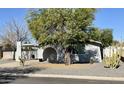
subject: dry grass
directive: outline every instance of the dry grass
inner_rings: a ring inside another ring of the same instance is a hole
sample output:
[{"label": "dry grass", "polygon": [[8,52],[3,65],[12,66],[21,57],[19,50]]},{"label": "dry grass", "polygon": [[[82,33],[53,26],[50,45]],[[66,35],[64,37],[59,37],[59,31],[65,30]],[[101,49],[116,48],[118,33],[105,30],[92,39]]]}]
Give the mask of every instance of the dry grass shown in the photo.
[{"label": "dry grass", "polygon": [[45,64],[38,62],[34,62],[36,63],[31,64],[32,66],[37,67],[50,68],[57,68],[57,69],[61,68],[59,69],[64,68],[68,68],[66,69],[72,68],[76,69],[83,68],[89,68],[93,66],[95,66],[95,64],[86,64],[88,63],[84,64],[72,64],[67,66],[64,64],[54,64],[56,63],[53,64],[49,63],[45,63]]},{"label": "dry grass", "polygon": [[[67,66],[64,64],[60,64],[52,63],[54,64],[50,63],[38,62],[38,60],[29,60],[31,61],[26,61],[25,64],[25,66],[37,67],[40,68],[38,67],[43,68],[49,68],[60,69],[64,68],[69,69],[71,68],[76,69],[84,68],[88,68],[92,67],[96,65],[95,63],[93,64],[87,64],[89,63],[83,64],[72,64],[68,66]],[[16,67],[20,67],[20,66],[19,62],[11,62],[13,63],[8,63],[2,64],[0,65],[0,69],[1,67],[5,67],[8,68],[6,67],[11,68]]]}]

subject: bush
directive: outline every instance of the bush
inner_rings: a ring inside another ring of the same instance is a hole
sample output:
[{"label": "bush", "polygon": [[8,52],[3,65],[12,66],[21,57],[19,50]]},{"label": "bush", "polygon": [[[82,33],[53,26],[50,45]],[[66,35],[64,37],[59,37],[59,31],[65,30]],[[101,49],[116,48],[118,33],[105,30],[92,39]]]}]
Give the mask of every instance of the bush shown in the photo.
[{"label": "bush", "polygon": [[115,69],[119,67],[120,65],[119,66],[120,61],[120,57],[117,53],[115,54],[114,54],[110,57],[105,57],[103,60],[103,61],[105,64],[105,66],[103,67],[107,68],[111,68]]}]

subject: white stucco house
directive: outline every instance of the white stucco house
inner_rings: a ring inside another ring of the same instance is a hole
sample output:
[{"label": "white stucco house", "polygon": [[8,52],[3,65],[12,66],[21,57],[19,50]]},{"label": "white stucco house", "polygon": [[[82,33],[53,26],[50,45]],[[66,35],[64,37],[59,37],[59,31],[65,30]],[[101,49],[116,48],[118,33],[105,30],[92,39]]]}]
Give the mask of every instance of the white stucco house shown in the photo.
[{"label": "white stucco house", "polygon": [[[94,41],[89,41],[91,42],[87,42],[89,43],[85,45],[84,52],[79,54],[76,53],[72,54],[73,56],[74,61],[77,62],[89,62],[91,57],[94,57],[96,60],[96,62],[102,62],[102,54],[103,56],[102,51],[102,47],[100,42]],[[38,52],[38,59],[47,60],[47,58],[51,56],[52,54],[54,58],[53,59],[53,60],[59,62],[63,62],[64,60],[64,51],[60,48],[62,47],[49,46],[47,46],[43,48],[39,48],[37,54]]]},{"label": "white stucco house", "polygon": [[[39,47],[39,45],[33,44],[21,44],[21,42],[17,42],[17,46],[16,53],[15,58],[16,56],[16,61],[19,61],[19,57],[20,57],[24,58],[28,60],[37,59],[40,61],[43,61],[48,59],[48,57],[49,59],[50,57],[53,62],[57,62],[60,63],[64,61],[64,49],[63,51],[62,47],[58,47],[53,45],[49,45],[44,47]],[[74,62],[81,62],[81,63],[85,62],[89,62],[92,57],[94,57],[96,60],[96,62],[102,62],[103,53],[102,46],[101,42],[90,40],[85,46],[84,51],[81,53],[74,53],[72,54],[73,58],[72,56]],[[13,51],[11,50],[2,50],[2,45],[0,49],[1,52],[0,52],[2,56],[1,58],[6,59],[13,59]],[[107,51],[106,53],[108,53]],[[105,53],[105,50],[104,51]]]},{"label": "white stucco house", "polygon": [[[35,48],[34,52],[30,52],[29,55],[30,56],[32,56],[33,54],[34,58],[35,59],[39,59],[39,61],[44,61],[48,59],[48,58],[53,62],[57,62],[59,63],[64,61],[64,49],[63,51],[62,47],[55,46],[53,45],[49,45],[44,47],[40,47],[39,49],[38,45],[28,44],[21,44],[19,41],[17,44],[16,59],[18,61],[20,60],[17,58],[21,57],[19,56],[24,57],[24,51],[22,51],[22,47],[35,47]],[[80,53],[81,54],[75,53],[72,54],[73,58],[73,61],[76,62],[89,62],[91,58],[95,58],[96,60],[96,62],[102,62],[102,46],[101,42],[91,40],[85,45],[84,52]]]}]

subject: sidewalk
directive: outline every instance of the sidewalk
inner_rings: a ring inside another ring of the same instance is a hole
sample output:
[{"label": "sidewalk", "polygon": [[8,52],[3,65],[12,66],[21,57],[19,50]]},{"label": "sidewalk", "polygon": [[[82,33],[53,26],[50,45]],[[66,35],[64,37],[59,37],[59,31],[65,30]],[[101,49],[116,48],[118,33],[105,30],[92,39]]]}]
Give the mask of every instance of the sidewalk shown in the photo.
[{"label": "sidewalk", "polygon": [[[34,72],[26,73],[12,73],[12,75],[19,75],[31,77],[55,77],[60,78],[60,77],[64,78],[68,78],[83,79],[87,79],[104,80],[115,80],[124,81],[124,63],[121,63],[121,65],[118,69],[114,69],[104,68],[102,63],[88,64],[73,64],[69,66],[65,66],[64,64],[47,64],[49,63],[45,64],[37,61],[28,61],[27,63],[26,61],[26,66],[25,68],[31,67],[36,69],[37,68],[39,69]],[[2,68],[15,68],[19,68],[20,71],[21,68],[18,62],[12,62],[10,63],[0,64],[0,72]],[[31,68],[27,69],[30,70],[30,69]],[[19,69],[15,70],[17,71]],[[23,70],[25,70],[24,68]]]},{"label": "sidewalk", "polygon": [[49,74],[13,74],[13,76],[18,76],[31,77],[35,78],[36,77],[42,77],[40,78],[44,77],[48,78],[46,77],[51,78],[64,78],[67,79],[65,78],[70,79],[82,79],[95,80],[100,80],[113,81],[124,81],[124,77],[112,77],[98,76],[86,76],[72,75],[63,75]]}]

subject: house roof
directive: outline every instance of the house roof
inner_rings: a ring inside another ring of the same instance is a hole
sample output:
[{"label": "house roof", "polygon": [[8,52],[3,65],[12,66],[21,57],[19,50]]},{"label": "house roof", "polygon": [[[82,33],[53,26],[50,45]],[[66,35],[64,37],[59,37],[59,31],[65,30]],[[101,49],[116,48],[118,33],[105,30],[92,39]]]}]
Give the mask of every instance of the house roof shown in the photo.
[{"label": "house roof", "polygon": [[98,41],[93,40],[89,40],[89,42],[94,43],[101,44],[102,46],[102,43]]},{"label": "house roof", "polygon": [[34,44],[22,44],[23,47],[38,47],[38,45]]},{"label": "house roof", "polygon": [[89,44],[97,46],[102,47],[102,43],[98,41],[90,40],[86,42],[88,43],[86,44]]}]

